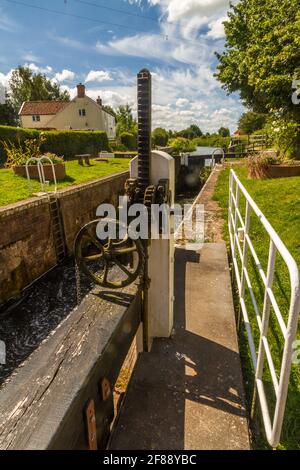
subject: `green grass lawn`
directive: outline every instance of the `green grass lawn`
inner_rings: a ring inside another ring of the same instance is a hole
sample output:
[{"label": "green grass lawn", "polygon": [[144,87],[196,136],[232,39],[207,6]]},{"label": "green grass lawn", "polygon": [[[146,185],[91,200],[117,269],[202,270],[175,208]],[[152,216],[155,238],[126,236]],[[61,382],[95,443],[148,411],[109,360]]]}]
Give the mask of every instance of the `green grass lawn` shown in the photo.
[{"label": "green grass lawn", "polygon": [[[130,159],[125,158],[119,159],[110,159],[108,163],[91,160],[91,166],[80,166],[77,161],[66,161],[66,176],[65,180],[58,183],[58,187],[59,189],[104,177],[114,173],[124,171],[129,169],[129,163]],[[0,169],[0,206],[5,205],[29,198],[29,191],[27,179],[14,174],[12,169]],[[40,185],[38,181],[32,179],[32,187],[34,193],[40,191]],[[49,190],[53,189],[54,185],[50,184]]]},{"label": "green grass lawn", "polygon": [[[236,166],[234,170],[259,207],[277,232],[300,266],[300,177],[263,180],[248,180],[246,168]],[[290,382],[289,393],[281,442],[279,449],[300,449],[300,365],[293,365]],[[277,255],[276,270],[273,288],[276,299],[281,310],[287,320],[290,292],[288,271],[281,257]],[[269,244],[269,239],[256,216],[252,215],[250,235],[263,268],[266,272]],[[283,348],[283,339],[273,309],[271,309],[270,328],[268,339],[277,372],[279,371]],[[245,334],[242,328],[240,334],[240,346],[247,399],[250,406],[253,387],[253,371],[251,366],[250,357]],[[229,169],[225,169],[221,174],[213,198],[218,201],[223,210],[226,221],[228,216],[228,199]],[[263,286],[257,269],[253,262],[251,255],[249,255],[248,268],[255,295],[258,301],[258,307],[262,312],[263,302]],[[246,300],[256,345],[259,337],[258,330],[249,294]],[[264,381],[269,399],[273,405],[275,398],[272,390],[269,371],[264,372]],[[265,440],[261,437],[256,437],[255,447],[262,448],[267,447]],[[241,212],[244,213],[245,201],[242,196],[241,201]],[[225,224],[224,231],[225,238],[228,242],[228,233],[227,224]]]}]

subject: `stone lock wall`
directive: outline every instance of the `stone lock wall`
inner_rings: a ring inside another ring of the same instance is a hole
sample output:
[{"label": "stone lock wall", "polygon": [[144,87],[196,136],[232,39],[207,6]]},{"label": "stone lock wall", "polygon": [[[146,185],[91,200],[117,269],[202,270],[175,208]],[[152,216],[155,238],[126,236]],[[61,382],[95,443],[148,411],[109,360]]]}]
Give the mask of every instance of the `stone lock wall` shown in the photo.
[{"label": "stone lock wall", "polygon": [[[0,208],[0,305],[10,299],[19,295],[24,288],[57,264],[55,248],[52,232],[52,224],[48,197],[44,196]],[[124,194],[124,185],[129,173],[123,172],[99,180],[64,189],[57,193],[61,212],[68,254],[72,254],[74,241],[77,233],[83,225],[96,218],[96,209],[102,202],[108,202],[117,205],[119,195]]]}]

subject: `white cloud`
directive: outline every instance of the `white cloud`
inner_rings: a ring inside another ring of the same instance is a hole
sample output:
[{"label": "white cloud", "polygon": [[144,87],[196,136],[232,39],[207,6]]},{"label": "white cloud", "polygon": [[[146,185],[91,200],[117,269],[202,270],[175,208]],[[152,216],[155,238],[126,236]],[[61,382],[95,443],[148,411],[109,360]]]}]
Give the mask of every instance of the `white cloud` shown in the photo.
[{"label": "white cloud", "polygon": [[224,24],[223,23],[229,18],[225,16],[223,17],[222,17],[209,23],[209,26],[210,30],[207,34],[207,36],[213,38],[213,39],[217,39],[224,38],[225,36]]},{"label": "white cloud", "polygon": [[0,83],[4,88],[8,88],[9,82],[10,79],[12,74],[13,70],[11,70],[6,74],[0,72]]},{"label": "white cloud", "polygon": [[20,29],[19,25],[4,12],[2,7],[0,7],[0,30],[7,32],[15,32],[19,30]]},{"label": "white cloud", "polygon": [[34,63],[26,63],[25,62],[24,67],[27,67],[31,69],[33,73],[39,74],[37,73],[47,74],[52,72],[52,67],[48,65],[45,67],[41,67],[37,65]]},{"label": "white cloud", "polygon": [[75,73],[72,71],[65,69],[61,71],[63,72],[59,72],[55,74],[54,79],[59,82],[63,82],[69,80],[74,80],[75,76]]},{"label": "white cloud", "polygon": [[28,52],[24,54],[22,58],[23,58],[24,61],[32,63],[33,62],[41,62],[41,59],[36,55],[31,52]]},{"label": "white cloud", "polygon": [[183,107],[189,104],[189,100],[188,100],[184,98],[179,98],[176,102],[176,106],[179,107]]},{"label": "white cloud", "polygon": [[99,71],[91,70],[88,74],[85,80],[85,82],[96,82],[111,81],[112,79],[111,75],[106,71],[100,70]]}]

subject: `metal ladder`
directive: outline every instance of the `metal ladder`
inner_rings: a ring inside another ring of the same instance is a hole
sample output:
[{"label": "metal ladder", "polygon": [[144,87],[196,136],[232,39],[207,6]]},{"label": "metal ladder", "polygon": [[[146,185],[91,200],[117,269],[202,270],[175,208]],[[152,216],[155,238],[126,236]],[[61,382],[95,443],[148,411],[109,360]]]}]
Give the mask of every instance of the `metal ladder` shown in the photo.
[{"label": "metal ladder", "polygon": [[50,195],[49,198],[50,213],[51,219],[52,231],[53,235],[56,254],[57,262],[61,263],[67,254],[67,250],[66,246],[64,230],[60,212],[59,201],[55,195]]}]

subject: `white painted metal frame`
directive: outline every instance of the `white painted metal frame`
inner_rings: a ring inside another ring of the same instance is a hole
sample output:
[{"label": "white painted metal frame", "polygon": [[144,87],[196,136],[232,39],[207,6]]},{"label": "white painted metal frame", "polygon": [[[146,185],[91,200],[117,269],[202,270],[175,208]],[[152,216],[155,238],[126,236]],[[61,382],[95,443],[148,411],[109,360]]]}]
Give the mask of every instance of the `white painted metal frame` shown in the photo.
[{"label": "white painted metal frame", "polygon": [[31,179],[30,176],[28,167],[31,162],[34,161],[37,163],[39,179],[41,186],[41,190],[43,193],[46,182],[43,165],[42,163],[43,161],[47,161],[51,164],[54,182],[55,186],[54,193],[58,192],[57,191],[57,182],[55,168],[53,163],[50,158],[46,156],[43,156],[39,158],[33,157],[29,158],[26,163],[26,173],[29,186],[30,194],[32,193]]},{"label": "white painted metal frame", "polygon": [[[229,198],[229,229],[231,250],[236,282],[238,287],[240,306],[248,339],[255,375],[255,388],[253,400],[253,409],[258,398],[260,404],[267,440],[271,446],[275,447],[279,444],[284,416],[291,368],[293,349],[292,345],[296,337],[300,307],[300,276],[298,267],[294,259],[280,238],[244,187],[232,169],[230,173]],[[291,292],[288,320],[286,324],[276,300],[272,288],[277,251],[286,264],[289,272]],[[251,212],[255,214],[268,234],[270,239],[267,273],[263,270],[249,235]],[[269,325],[270,309],[271,305],[274,311],[284,339],[284,348],[279,377],[278,379],[267,337]],[[259,310],[247,268],[248,255],[252,255],[254,261],[264,285],[264,302],[262,314]],[[267,399],[262,378],[266,360],[270,371],[276,397],[276,403],[273,418],[271,418]],[[260,333],[259,346],[257,355],[245,298],[246,287],[248,289],[256,317]],[[246,200],[245,215],[243,218],[240,209],[240,197],[241,193]]]},{"label": "white painted metal frame", "polygon": [[212,167],[216,166],[215,165],[215,157],[217,154],[217,152],[220,152],[222,156],[221,162],[224,163],[225,159],[225,153],[223,149],[221,148],[218,148],[214,149],[214,150],[212,154]]}]

